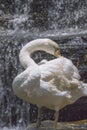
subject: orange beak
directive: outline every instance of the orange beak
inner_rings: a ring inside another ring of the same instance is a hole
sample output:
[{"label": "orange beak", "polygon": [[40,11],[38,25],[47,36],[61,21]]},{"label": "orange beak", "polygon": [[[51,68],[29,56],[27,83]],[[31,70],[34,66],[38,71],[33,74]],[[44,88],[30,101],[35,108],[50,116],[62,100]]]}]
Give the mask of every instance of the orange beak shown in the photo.
[{"label": "orange beak", "polygon": [[54,53],[55,57],[60,58],[58,57],[62,57],[61,56],[60,50],[56,50]]}]

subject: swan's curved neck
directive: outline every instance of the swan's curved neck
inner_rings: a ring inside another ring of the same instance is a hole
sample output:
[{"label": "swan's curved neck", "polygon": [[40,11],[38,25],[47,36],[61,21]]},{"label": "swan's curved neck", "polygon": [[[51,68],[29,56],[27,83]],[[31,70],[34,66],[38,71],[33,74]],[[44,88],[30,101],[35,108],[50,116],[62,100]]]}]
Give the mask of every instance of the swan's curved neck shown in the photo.
[{"label": "swan's curved neck", "polygon": [[34,40],[25,45],[20,52],[19,58],[22,66],[25,68],[26,68],[31,65],[36,65],[36,64],[32,58],[31,59],[31,54],[36,51],[41,50],[46,51],[47,47],[46,49],[46,45],[43,44],[46,43],[46,38],[45,40],[41,39],[37,39],[39,40]]},{"label": "swan's curved neck", "polygon": [[21,50],[19,57],[20,62],[21,64],[25,69],[31,65],[34,65],[35,63],[33,59],[31,58],[29,53],[27,53],[29,52],[25,50]]}]

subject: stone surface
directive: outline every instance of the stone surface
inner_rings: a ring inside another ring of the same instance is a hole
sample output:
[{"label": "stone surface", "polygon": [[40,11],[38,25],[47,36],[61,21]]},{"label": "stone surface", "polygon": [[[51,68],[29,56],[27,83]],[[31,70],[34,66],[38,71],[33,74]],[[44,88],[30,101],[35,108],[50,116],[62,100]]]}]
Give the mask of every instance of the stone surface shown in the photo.
[{"label": "stone surface", "polygon": [[[81,130],[85,129],[83,130],[87,129],[87,120],[83,120],[83,121],[72,122],[68,122],[62,123],[64,122],[60,123],[57,123],[57,127],[56,130]],[[40,128],[38,128],[34,125],[36,124],[31,124],[25,129],[28,130],[55,130],[55,128],[53,128],[53,121],[47,120],[49,121],[43,121],[41,124]]]}]

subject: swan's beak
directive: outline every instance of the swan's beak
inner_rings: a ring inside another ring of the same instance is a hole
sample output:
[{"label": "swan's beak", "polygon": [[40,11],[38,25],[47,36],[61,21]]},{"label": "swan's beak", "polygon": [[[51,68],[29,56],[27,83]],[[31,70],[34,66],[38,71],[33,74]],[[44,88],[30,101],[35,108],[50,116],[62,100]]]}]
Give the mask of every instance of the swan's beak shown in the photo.
[{"label": "swan's beak", "polygon": [[61,56],[60,50],[56,50],[54,53],[54,56],[60,58],[58,57],[62,57]]}]

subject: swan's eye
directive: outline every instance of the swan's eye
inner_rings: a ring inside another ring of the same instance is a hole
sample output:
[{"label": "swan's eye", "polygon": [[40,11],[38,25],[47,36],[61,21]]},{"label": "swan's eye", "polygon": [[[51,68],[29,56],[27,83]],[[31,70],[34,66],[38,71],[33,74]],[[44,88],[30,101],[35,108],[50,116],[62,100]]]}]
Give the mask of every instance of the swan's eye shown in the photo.
[{"label": "swan's eye", "polygon": [[54,56],[59,58],[61,55],[60,50],[56,48],[54,54]]}]

